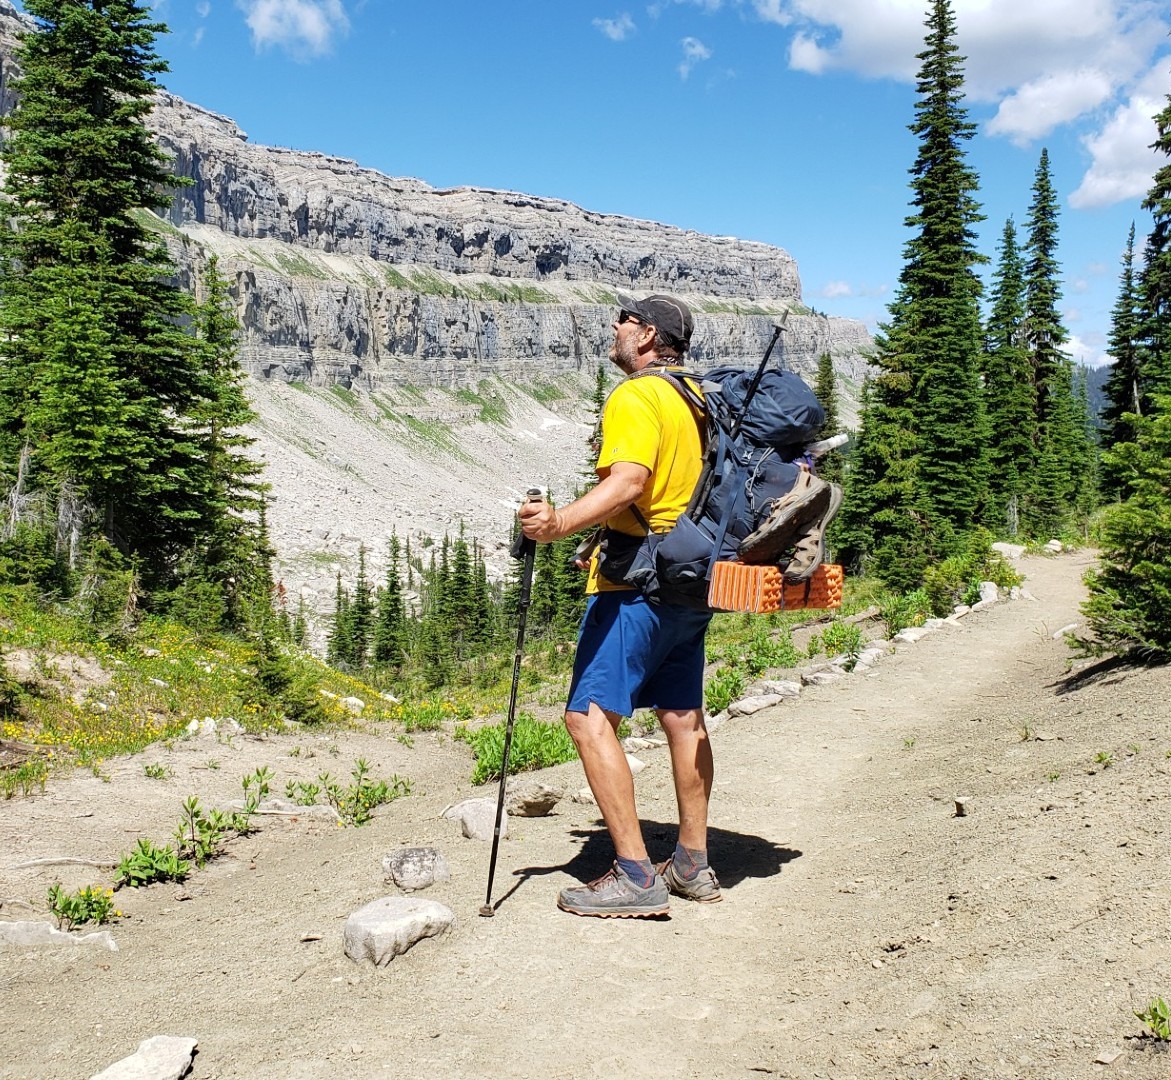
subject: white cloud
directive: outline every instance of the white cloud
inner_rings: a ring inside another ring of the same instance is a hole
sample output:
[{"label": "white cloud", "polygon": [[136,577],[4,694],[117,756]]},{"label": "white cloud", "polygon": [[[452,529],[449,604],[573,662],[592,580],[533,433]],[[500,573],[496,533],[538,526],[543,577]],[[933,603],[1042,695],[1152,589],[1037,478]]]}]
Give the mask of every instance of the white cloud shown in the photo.
[{"label": "white cloud", "polygon": [[708,60],[712,55],[711,50],[695,37],[684,37],[681,42],[684,58],[677,68],[680,78],[686,80],[697,63]]},{"label": "white cloud", "polygon": [[334,36],[349,31],[349,22],[341,0],[236,0],[237,6],[245,12],[246,21],[252,33],[254,44],[258,49],[276,45],[299,55],[318,55],[328,52],[332,45]]},{"label": "white cloud", "polygon": [[1104,349],[1104,341],[1101,334],[1090,334],[1084,338],[1072,334],[1062,350],[1077,364],[1082,364],[1091,368],[1097,368],[1112,363],[1114,359]]},{"label": "white cloud", "polygon": [[789,25],[793,18],[785,6],[784,0],[752,0],[752,7],[757,15],[762,21],[775,23],[779,25]]},{"label": "white cloud", "polygon": [[636,26],[629,13],[624,12],[615,19],[597,18],[593,20],[593,25],[612,41],[620,42],[636,31]]},{"label": "white cloud", "polygon": [[206,27],[200,26],[194,32],[191,39],[192,47],[198,47],[201,43],[204,37]]},{"label": "white cloud", "polygon": [[647,8],[648,14],[653,18],[657,18],[665,11],[673,5],[679,5],[684,4],[697,7],[708,13],[713,13],[719,11],[723,5],[723,0],[658,0]]},{"label": "white cloud", "polygon": [[[959,51],[965,58],[965,90],[970,100],[998,107],[986,131],[1023,145],[1043,138],[1062,125],[1076,127],[1092,163],[1070,202],[1076,209],[1107,205],[1146,192],[1154,169],[1152,117],[1162,106],[1171,66],[1168,42],[1171,20],[1165,0],[953,0]],[[926,0],[735,0],[739,7],[762,21],[791,27],[788,54],[789,67],[813,75],[837,71],[910,82],[916,78],[925,31]]]},{"label": "white cloud", "polygon": [[1165,58],[1149,72],[1125,103],[1118,106],[1105,124],[1099,130],[1081,139],[1092,160],[1078,188],[1070,196],[1070,205],[1076,209],[1086,209],[1104,206],[1146,194],[1161,157],[1150,147],[1158,135],[1153,117],[1164,107],[1168,68],[1171,60]]},{"label": "white cloud", "polygon": [[211,8],[211,4],[206,0],[200,0],[202,1],[196,4],[196,13],[202,18],[206,18],[210,14]]},{"label": "white cloud", "polygon": [[837,280],[828,282],[822,287],[818,294],[821,298],[830,299],[837,299],[845,297],[850,297],[854,295],[854,290],[850,284],[844,281]]},{"label": "white cloud", "polygon": [[1017,145],[1025,145],[1110,100],[1115,89],[1109,76],[1097,70],[1072,70],[1050,74],[1026,83],[1002,101],[996,115],[988,124],[986,130],[993,135],[1006,135]]}]

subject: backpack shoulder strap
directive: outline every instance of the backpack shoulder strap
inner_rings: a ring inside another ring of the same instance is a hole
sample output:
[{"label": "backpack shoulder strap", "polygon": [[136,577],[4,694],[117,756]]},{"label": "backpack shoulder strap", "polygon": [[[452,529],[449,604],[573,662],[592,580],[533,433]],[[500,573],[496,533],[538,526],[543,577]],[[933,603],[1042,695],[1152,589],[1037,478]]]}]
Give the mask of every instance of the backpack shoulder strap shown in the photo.
[{"label": "backpack shoulder strap", "polygon": [[665,367],[652,365],[626,376],[623,382],[647,376],[656,376],[663,379],[676,389],[692,412],[700,431],[702,441],[706,446],[708,409],[700,387],[704,377],[698,373],[682,367]]}]

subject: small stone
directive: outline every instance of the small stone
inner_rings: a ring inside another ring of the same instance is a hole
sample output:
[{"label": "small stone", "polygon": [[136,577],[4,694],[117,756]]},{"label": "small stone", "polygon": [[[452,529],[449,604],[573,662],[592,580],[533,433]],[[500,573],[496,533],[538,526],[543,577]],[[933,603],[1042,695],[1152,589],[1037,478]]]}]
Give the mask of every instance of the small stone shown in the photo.
[{"label": "small stone", "polygon": [[781,698],[799,698],[803,688],[799,682],[792,680],[765,680],[753,685],[751,693],[775,695]]},{"label": "small stone", "polygon": [[1094,1063],[1102,1065],[1111,1065],[1122,1056],[1122,1051],[1103,1051],[1094,1059]]},{"label": "small stone", "polygon": [[907,627],[895,634],[892,640],[897,643],[916,643],[932,631],[923,625],[918,627]]},{"label": "small stone", "polygon": [[804,684],[814,686],[827,685],[842,679],[842,673],[832,671],[824,670],[812,672],[803,673],[801,677]]},{"label": "small stone", "polygon": [[959,604],[954,607],[953,612],[953,617],[959,619],[970,613],[972,609],[970,605],[964,604]]},{"label": "small stone", "polygon": [[406,892],[417,891],[450,879],[450,868],[444,856],[436,848],[422,847],[408,847],[392,852],[383,858],[382,865],[387,879]]},{"label": "small stone", "polygon": [[157,657],[161,655],[160,650],[153,648],[145,648],[140,651],[144,657]]},{"label": "small stone", "polygon": [[155,1036],[141,1042],[135,1054],[119,1061],[94,1076],[90,1080],[178,1080],[188,1074],[198,1044],[196,1039],[167,1036]]},{"label": "small stone", "polygon": [[987,581],[982,581],[979,585],[979,593],[981,601],[990,601],[994,602],[999,600],[1000,595],[999,588],[995,582]]},{"label": "small stone", "polygon": [[642,761],[638,758],[630,754],[626,754],[625,757],[631,772],[632,776],[636,776],[647,767],[646,763]]},{"label": "small stone", "polygon": [[777,704],[784,700],[779,694],[765,694],[744,698],[729,705],[728,711],[731,716],[748,716],[769,707]]},{"label": "small stone", "polygon": [[964,817],[968,815],[970,807],[970,797],[957,797],[955,800],[955,817]]},{"label": "small stone", "polygon": [[343,932],[344,949],[347,956],[358,962],[369,960],[377,966],[384,966],[407,951],[420,940],[445,934],[455,922],[452,910],[434,901],[402,897],[387,897],[372,902],[348,917]]},{"label": "small stone", "polygon": [[535,781],[522,783],[511,780],[506,793],[505,810],[509,815],[523,817],[540,817],[549,815],[564,795],[564,790]]},{"label": "small stone", "polygon": [[1071,633],[1077,629],[1078,625],[1076,622],[1065,625],[1052,634],[1052,640],[1062,640],[1067,634]]},{"label": "small stone", "polygon": [[586,805],[597,805],[596,800],[590,788],[587,787],[580,789],[571,796],[571,800],[576,803]]},{"label": "small stone", "polygon": [[[495,831],[496,803],[494,799],[480,798],[467,800],[448,807],[442,812],[441,817],[460,821],[464,837],[484,841],[492,841]],[[507,836],[508,816],[503,814],[500,825],[500,838]]]},{"label": "small stone", "polygon": [[996,542],[990,545],[992,551],[996,551],[1007,559],[1017,559],[1024,555],[1025,550],[1025,546],[1006,542]]},{"label": "small stone", "polygon": [[360,698],[353,696],[349,696],[341,699],[341,705],[348,711],[355,716],[360,715],[366,707],[366,703]]},{"label": "small stone", "polygon": [[1053,554],[1058,554],[1064,552],[1064,544],[1060,541],[1056,539],[1052,539],[1044,545],[1044,550]]}]

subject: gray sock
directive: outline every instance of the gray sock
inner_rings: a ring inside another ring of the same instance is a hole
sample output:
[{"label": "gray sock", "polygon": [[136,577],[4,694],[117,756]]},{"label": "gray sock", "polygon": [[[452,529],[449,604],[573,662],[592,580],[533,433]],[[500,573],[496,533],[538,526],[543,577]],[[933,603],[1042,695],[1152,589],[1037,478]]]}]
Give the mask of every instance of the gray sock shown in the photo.
[{"label": "gray sock", "polygon": [[673,864],[676,872],[682,879],[689,880],[694,879],[701,871],[709,866],[707,853],[706,849],[688,849],[677,843],[673,859]]},{"label": "gray sock", "polygon": [[616,860],[619,869],[637,885],[641,888],[648,888],[654,883],[655,875],[654,867],[649,859],[641,860],[632,860],[619,856]]}]

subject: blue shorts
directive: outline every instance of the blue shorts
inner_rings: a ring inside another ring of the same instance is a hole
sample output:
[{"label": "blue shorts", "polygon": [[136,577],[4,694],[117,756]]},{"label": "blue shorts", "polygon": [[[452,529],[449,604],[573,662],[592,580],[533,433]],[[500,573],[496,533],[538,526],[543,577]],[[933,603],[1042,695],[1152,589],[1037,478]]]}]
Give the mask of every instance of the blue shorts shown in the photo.
[{"label": "blue shorts", "polygon": [[598,593],[590,597],[579,633],[567,711],[586,713],[592,701],[606,711],[630,718],[638,708],[689,710],[703,707],[704,638],[712,614],[669,605],[650,604],[640,592],[623,590]]}]

